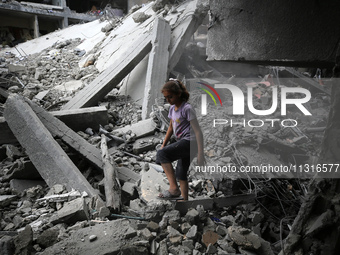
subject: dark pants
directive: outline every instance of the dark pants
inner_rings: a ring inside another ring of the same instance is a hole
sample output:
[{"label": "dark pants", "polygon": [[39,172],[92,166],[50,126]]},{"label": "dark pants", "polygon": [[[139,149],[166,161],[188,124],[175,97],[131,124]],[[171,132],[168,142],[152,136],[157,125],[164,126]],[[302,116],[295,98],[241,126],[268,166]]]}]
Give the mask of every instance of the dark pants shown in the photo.
[{"label": "dark pants", "polygon": [[187,173],[192,159],[196,156],[197,152],[197,141],[190,141],[182,139],[171,144],[166,146],[162,149],[157,152],[157,158],[156,163],[171,163],[177,159],[177,165],[175,171],[176,178],[179,180],[187,180]]}]

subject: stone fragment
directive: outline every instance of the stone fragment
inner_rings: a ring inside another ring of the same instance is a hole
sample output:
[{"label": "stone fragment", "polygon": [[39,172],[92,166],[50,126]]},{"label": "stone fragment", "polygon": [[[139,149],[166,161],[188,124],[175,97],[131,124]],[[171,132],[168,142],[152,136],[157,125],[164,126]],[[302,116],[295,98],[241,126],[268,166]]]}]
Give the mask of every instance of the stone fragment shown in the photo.
[{"label": "stone fragment", "polygon": [[2,255],[10,255],[14,254],[14,248],[13,237],[7,236],[2,236],[0,240],[0,250]]},{"label": "stone fragment", "polygon": [[206,253],[209,254],[215,254],[217,252],[217,248],[212,244],[210,243],[207,248]]},{"label": "stone fragment", "polygon": [[0,208],[8,206],[11,202],[15,200],[18,197],[15,195],[0,195]]},{"label": "stone fragment", "polygon": [[159,248],[157,252],[157,255],[164,255],[169,254],[168,251],[168,249],[166,239],[164,239],[160,242],[159,247]]},{"label": "stone fragment", "polygon": [[191,250],[195,249],[194,248],[194,245],[193,240],[183,240],[182,243],[182,245],[187,247]]},{"label": "stone fragment", "polygon": [[95,235],[90,235],[89,237],[89,241],[92,242],[96,240],[97,238],[97,236]]},{"label": "stone fragment", "polygon": [[36,241],[42,248],[46,248],[53,245],[54,244],[58,241],[59,229],[59,228],[55,226],[44,231],[39,235]]},{"label": "stone fragment", "polygon": [[191,239],[195,240],[197,236],[197,229],[198,229],[196,225],[195,225],[191,226],[191,227],[186,234],[186,237],[189,239]]},{"label": "stone fragment", "polygon": [[152,232],[158,232],[160,227],[159,228],[159,224],[153,221],[151,221],[147,224],[147,228]]},{"label": "stone fragment", "polygon": [[231,239],[238,245],[247,249],[253,249],[258,250],[261,246],[261,238],[253,233],[251,230],[242,227],[236,226],[232,226],[228,228],[228,234]]},{"label": "stone fragment", "polygon": [[123,186],[122,187],[122,191],[126,193],[127,194],[132,197],[134,194],[136,185],[130,182],[125,182]]},{"label": "stone fragment", "polygon": [[186,213],[185,218],[187,221],[188,222],[191,224],[196,224],[194,223],[198,222],[199,218],[199,214],[197,210],[196,209],[192,209],[190,210]]},{"label": "stone fragment", "polygon": [[183,235],[178,231],[172,227],[170,226],[168,226],[167,229],[168,233],[168,237],[169,241],[173,244],[179,244],[181,243],[183,239]]},{"label": "stone fragment", "polygon": [[150,240],[154,237],[153,236],[149,229],[148,228],[144,228],[141,232],[141,236],[145,239],[149,241],[152,241]]},{"label": "stone fragment", "polygon": [[88,208],[85,202],[84,198],[78,198],[69,202],[66,202],[61,210],[57,211],[57,213],[51,217],[51,223],[54,224],[62,222],[69,223],[74,223],[78,221],[89,220]]},{"label": "stone fragment", "polygon": [[191,225],[187,222],[183,222],[185,223],[181,224],[181,232],[184,234],[186,234],[189,230],[191,227]]},{"label": "stone fragment", "polygon": [[148,15],[143,12],[137,12],[133,14],[132,19],[133,19],[135,23],[141,23],[148,19],[148,18],[152,16],[150,15]]},{"label": "stone fragment", "polygon": [[99,212],[98,217],[103,219],[103,218],[107,217],[111,214],[110,210],[106,207],[101,207],[99,210]]},{"label": "stone fragment", "polygon": [[14,240],[15,250],[15,254],[31,254],[31,253],[33,250],[33,244],[32,246],[33,240],[33,233],[32,229],[30,225],[26,225],[25,229],[21,232],[18,235]]},{"label": "stone fragment", "polygon": [[223,226],[219,225],[218,227],[217,225],[216,232],[216,233],[223,237],[227,234],[227,229]]}]

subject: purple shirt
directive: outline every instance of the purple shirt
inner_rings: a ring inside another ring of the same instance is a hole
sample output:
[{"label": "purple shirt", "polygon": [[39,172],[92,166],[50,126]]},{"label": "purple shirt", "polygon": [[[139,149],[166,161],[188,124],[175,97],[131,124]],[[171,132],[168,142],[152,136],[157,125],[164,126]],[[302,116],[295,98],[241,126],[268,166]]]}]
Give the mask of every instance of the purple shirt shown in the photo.
[{"label": "purple shirt", "polygon": [[172,121],[173,129],[175,136],[177,140],[183,139],[188,140],[194,140],[196,139],[195,134],[190,126],[190,121],[194,119],[196,119],[196,115],[195,111],[189,103],[185,102],[183,102],[180,107],[176,110],[175,109],[175,105],[170,106],[168,117],[173,120]]}]

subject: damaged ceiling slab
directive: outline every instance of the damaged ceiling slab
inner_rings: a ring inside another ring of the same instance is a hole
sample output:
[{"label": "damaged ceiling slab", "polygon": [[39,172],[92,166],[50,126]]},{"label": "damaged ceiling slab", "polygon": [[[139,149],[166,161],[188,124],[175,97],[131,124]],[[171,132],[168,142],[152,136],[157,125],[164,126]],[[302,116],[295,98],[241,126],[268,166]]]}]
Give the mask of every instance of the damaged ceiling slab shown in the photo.
[{"label": "damaged ceiling slab", "polygon": [[217,60],[234,61],[248,61],[273,63],[277,62],[283,65],[301,64],[318,65],[323,64],[332,67],[335,57],[336,51],[338,44],[338,36],[339,32],[338,27],[333,25],[340,23],[340,18],[338,14],[340,10],[340,3],[330,0],[319,2],[311,2],[307,0],[297,2],[292,0],[286,1],[276,1],[269,4],[264,0],[258,1],[251,3],[245,0],[237,1],[231,1],[215,0],[210,2],[210,22],[208,31],[207,54],[209,61]]}]

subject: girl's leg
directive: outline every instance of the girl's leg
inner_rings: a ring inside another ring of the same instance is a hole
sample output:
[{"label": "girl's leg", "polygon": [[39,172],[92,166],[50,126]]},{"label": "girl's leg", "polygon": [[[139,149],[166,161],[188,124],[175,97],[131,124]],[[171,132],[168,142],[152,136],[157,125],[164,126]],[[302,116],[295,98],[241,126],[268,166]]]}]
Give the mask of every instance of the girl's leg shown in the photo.
[{"label": "girl's leg", "polygon": [[180,193],[180,191],[177,183],[176,178],[173,167],[171,163],[163,163],[161,164],[169,182],[170,187],[169,188],[169,192],[173,195],[179,195]]},{"label": "girl's leg", "polygon": [[179,180],[180,183],[180,187],[181,195],[183,198],[183,200],[188,200],[188,181],[186,180]]}]

